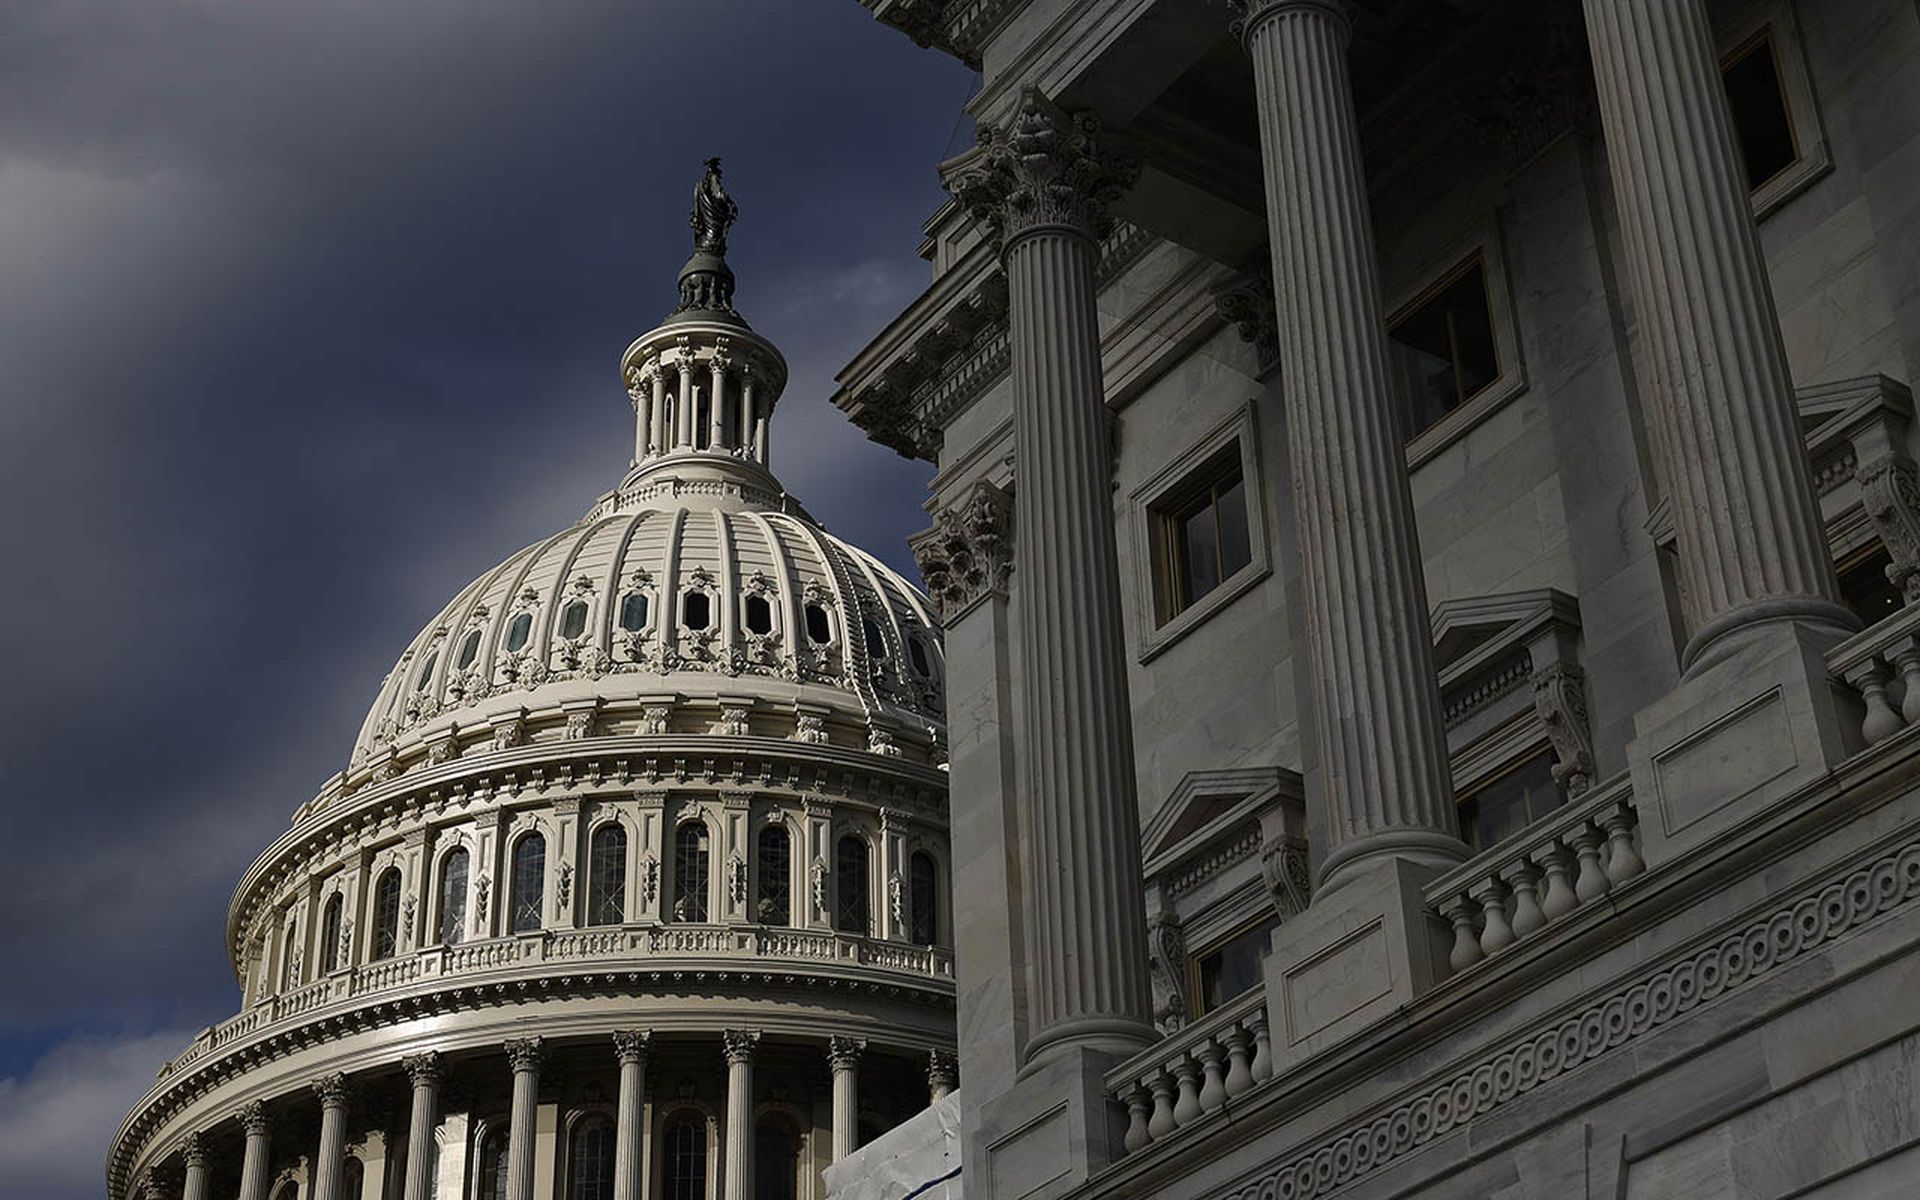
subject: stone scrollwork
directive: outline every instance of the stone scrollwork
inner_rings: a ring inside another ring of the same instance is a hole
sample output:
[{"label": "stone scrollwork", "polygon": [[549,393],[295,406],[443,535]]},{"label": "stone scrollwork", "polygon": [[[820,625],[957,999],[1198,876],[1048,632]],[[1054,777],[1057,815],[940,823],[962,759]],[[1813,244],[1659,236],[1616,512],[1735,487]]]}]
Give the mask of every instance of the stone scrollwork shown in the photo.
[{"label": "stone scrollwork", "polygon": [[658,893],[659,873],[660,864],[657,857],[650,853],[641,861],[641,900],[643,905],[652,905]]},{"label": "stone scrollwork", "polygon": [[1274,297],[1271,263],[1264,249],[1246,264],[1242,269],[1213,288],[1211,293],[1216,313],[1224,320],[1234,324],[1241,340],[1256,349],[1258,375],[1266,376],[1280,365],[1279,338]]},{"label": "stone scrollwork", "polygon": [[1289,839],[1263,844],[1261,852],[1262,873],[1281,918],[1297,916],[1307,908],[1311,898],[1311,879],[1306,844]]},{"label": "stone scrollwork", "polygon": [[570,903],[573,871],[573,864],[563,863],[558,867],[555,906],[556,916],[563,916]]},{"label": "stone scrollwork", "polygon": [[809,868],[810,889],[814,908],[817,915],[823,917],[829,912],[827,881],[829,875],[823,858],[816,857]]},{"label": "stone scrollwork", "polygon": [[1920,473],[1912,460],[1887,454],[1862,465],[1855,470],[1865,510],[1891,559],[1885,571],[1888,580],[1901,591],[1904,603],[1912,604],[1920,599]]},{"label": "stone scrollwork", "polygon": [[952,621],[986,594],[1005,595],[1013,565],[1012,547],[1014,508],[1011,493],[983,479],[975,483],[958,503],[938,511],[933,528],[911,538],[910,545],[930,595],[939,608],[943,621]]},{"label": "stone scrollwork", "polygon": [[1141,167],[1138,159],[1111,146],[1092,112],[1070,113],[1053,104],[1037,87],[1025,88],[1008,124],[980,126],[977,146],[953,162],[942,181],[955,199],[995,236],[1008,242],[1029,231],[1045,228],[1068,228],[1098,241],[1111,227],[1110,204],[1132,184]]},{"label": "stone scrollwork", "polygon": [[1551,662],[1533,675],[1535,709],[1547,732],[1556,760],[1551,772],[1555,781],[1563,786],[1570,798],[1582,794],[1591,786],[1595,771],[1583,671],[1572,662]]},{"label": "stone scrollwork", "polygon": [[748,890],[748,871],[745,859],[737,852],[729,856],[728,865],[728,893],[731,904],[736,908],[745,904]]},{"label": "stone scrollwork", "polygon": [[1162,908],[1148,919],[1148,929],[1154,1021],[1163,1032],[1170,1034],[1184,1028],[1187,1019],[1188,966],[1183,929],[1176,913]]}]

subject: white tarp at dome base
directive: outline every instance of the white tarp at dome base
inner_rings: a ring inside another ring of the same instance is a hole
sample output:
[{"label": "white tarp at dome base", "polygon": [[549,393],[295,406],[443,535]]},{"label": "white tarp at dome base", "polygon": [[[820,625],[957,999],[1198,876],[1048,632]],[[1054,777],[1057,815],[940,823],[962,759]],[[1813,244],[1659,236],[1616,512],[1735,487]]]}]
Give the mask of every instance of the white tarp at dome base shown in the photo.
[{"label": "white tarp at dome base", "polygon": [[956,1090],[824,1171],[828,1200],[962,1200],[960,1143],[960,1093]]}]

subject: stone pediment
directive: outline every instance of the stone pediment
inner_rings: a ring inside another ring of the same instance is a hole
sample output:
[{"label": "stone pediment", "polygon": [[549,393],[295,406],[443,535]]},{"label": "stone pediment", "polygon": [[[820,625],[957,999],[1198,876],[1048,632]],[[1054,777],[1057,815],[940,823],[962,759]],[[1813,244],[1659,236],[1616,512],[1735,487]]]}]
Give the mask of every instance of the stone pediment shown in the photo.
[{"label": "stone pediment", "polygon": [[1146,822],[1141,837],[1145,873],[1150,877],[1202,851],[1274,809],[1294,809],[1299,813],[1301,828],[1297,831],[1304,837],[1304,790],[1300,773],[1278,765],[1193,771],[1187,774]]}]

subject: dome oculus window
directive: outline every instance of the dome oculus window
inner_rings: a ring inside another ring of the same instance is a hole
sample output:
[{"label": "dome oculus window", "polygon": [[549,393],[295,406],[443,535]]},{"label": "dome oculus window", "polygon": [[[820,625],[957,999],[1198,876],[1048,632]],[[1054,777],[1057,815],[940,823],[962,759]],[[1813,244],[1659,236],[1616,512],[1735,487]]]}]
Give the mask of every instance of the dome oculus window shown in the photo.
[{"label": "dome oculus window", "polygon": [[1435,284],[1388,327],[1389,351],[1399,384],[1404,439],[1410,440],[1468,401],[1500,377],[1501,371],[1483,261],[1477,254]]},{"label": "dome oculus window", "polygon": [[620,627],[630,633],[637,633],[645,627],[648,619],[648,599],[644,593],[635,592],[627,595],[623,598],[620,611]]},{"label": "dome oculus window", "polygon": [[711,623],[711,601],[709,596],[702,592],[688,592],[683,597],[683,609],[682,622],[690,631],[705,631]]},{"label": "dome oculus window", "polygon": [[1246,494],[1237,439],[1216,453],[1182,483],[1155,501],[1149,513],[1153,530],[1156,604],[1158,619],[1164,625],[1252,563]]},{"label": "dome oculus window", "polygon": [[773,628],[772,606],[765,596],[754,594],[746,597],[744,605],[745,611],[745,623],[749,632],[762,636],[770,634]]},{"label": "dome oculus window", "polygon": [[806,630],[809,641],[817,645],[826,645],[832,642],[832,628],[830,619],[824,607],[816,603],[810,603],[805,606],[804,613]]},{"label": "dome oculus window", "polygon": [[481,642],[482,632],[478,627],[467,633],[461,643],[456,656],[456,668],[463,671],[471,667],[477,658]]},{"label": "dome oculus window", "polygon": [[575,600],[566,605],[562,612],[560,633],[563,638],[572,639],[581,637],[584,633],[588,614],[588,604],[583,600]]},{"label": "dome oculus window", "polygon": [[517,652],[525,647],[530,637],[532,622],[532,613],[522,612],[513,617],[508,629],[506,647],[509,652]]}]

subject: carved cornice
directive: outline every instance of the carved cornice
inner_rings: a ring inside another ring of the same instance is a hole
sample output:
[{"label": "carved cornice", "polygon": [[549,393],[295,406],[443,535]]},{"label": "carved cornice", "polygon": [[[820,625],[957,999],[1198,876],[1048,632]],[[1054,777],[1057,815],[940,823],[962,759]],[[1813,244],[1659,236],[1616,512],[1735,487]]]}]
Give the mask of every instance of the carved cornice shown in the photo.
[{"label": "carved cornice", "polygon": [[443,1078],[443,1063],[441,1055],[433,1050],[403,1057],[401,1065],[411,1084],[414,1088],[437,1086]]},{"label": "carved cornice", "polygon": [[537,1037],[510,1039],[503,1043],[503,1049],[514,1073],[539,1072],[545,1056],[543,1038]]},{"label": "carved cornice", "polygon": [[1012,16],[1025,6],[1028,0],[862,0],[878,19],[908,36],[919,46],[942,50],[976,71],[981,69],[983,52],[992,38]]},{"label": "carved cornice", "polygon": [[1052,102],[1036,87],[1025,88],[1007,126],[980,125],[978,146],[943,167],[943,185],[990,235],[1007,243],[1043,229],[1067,229],[1099,241],[1113,227],[1109,207],[1133,182],[1141,169],[1138,158],[1121,150],[1104,134],[1098,117],[1090,112],[1069,113]]},{"label": "carved cornice", "polygon": [[928,594],[939,608],[943,623],[951,623],[986,595],[1005,595],[1013,564],[1013,502],[1009,493],[985,480],[976,482],[958,503],[937,512],[935,527],[910,539],[910,548],[921,571]]},{"label": "carved cornice", "polygon": [[644,1064],[650,1047],[652,1034],[650,1030],[622,1030],[614,1032],[613,1037],[618,1062],[623,1065],[633,1063]]},{"label": "carved cornice", "polygon": [[846,1037],[836,1035],[829,1038],[828,1057],[830,1065],[835,1072],[856,1069],[867,1048],[867,1042],[863,1039]]}]

